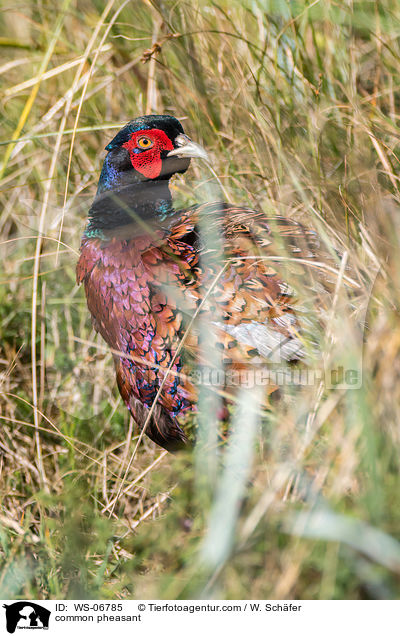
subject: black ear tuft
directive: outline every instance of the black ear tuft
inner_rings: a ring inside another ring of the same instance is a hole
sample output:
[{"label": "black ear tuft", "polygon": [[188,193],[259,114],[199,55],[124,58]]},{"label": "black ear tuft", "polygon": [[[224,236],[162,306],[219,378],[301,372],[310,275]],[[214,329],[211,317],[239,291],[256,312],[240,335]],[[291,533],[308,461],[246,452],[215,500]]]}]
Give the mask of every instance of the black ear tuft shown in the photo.
[{"label": "black ear tuft", "polygon": [[108,151],[113,150],[113,149],[121,146],[129,140],[131,135],[133,131],[132,127],[129,123],[123,127],[105,148]]}]

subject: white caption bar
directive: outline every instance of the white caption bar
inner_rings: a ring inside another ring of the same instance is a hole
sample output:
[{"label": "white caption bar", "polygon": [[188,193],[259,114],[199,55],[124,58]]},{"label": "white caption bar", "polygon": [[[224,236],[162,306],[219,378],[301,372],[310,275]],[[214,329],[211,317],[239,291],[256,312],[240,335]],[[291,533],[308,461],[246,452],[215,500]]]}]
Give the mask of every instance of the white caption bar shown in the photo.
[{"label": "white caption bar", "polygon": [[0,633],[18,636],[32,636],[32,631],[43,632],[43,636],[62,635],[86,636],[94,630],[98,636],[116,633],[120,636],[138,634],[154,634],[159,633],[163,636],[198,635],[221,633],[228,628],[245,635],[250,628],[256,634],[302,635],[313,636],[347,634],[354,630],[364,636],[375,635],[386,628],[390,633],[399,620],[400,601],[220,601],[216,600],[168,601],[145,600],[141,601],[95,601],[91,600],[45,601],[20,600],[16,601],[3,601],[0,607]]}]

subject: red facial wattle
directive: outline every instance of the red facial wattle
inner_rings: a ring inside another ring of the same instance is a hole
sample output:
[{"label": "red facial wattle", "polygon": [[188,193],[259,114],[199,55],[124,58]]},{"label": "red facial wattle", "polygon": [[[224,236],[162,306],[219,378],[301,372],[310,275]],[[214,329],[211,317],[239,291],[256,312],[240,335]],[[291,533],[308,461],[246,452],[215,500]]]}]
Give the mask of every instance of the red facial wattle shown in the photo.
[{"label": "red facial wattle", "polygon": [[[149,179],[154,179],[160,176],[162,168],[162,160],[161,155],[162,151],[170,151],[174,149],[173,143],[163,130],[156,129],[150,130],[139,130],[134,132],[129,140],[123,145],[129,152],[133,168],[145,177]],[[138,146],[138,141],[141,137],[145,137],[151,140],[154,144],[148,149],[143,149]]]}]

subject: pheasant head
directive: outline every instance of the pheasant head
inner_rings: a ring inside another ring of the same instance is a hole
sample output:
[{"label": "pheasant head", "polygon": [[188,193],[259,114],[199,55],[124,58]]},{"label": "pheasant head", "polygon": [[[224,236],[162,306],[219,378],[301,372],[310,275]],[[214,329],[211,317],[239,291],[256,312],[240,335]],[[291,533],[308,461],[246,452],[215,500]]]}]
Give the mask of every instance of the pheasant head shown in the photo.
[{"label": "pheasant head", "polygon": [[106,147],[107,153],[100,176],[97,193],[89,214],[90,221],[88,229],[89,235],[129,224],[139,219],[143,221],[163,220],[173,212],[171,196],[168,185],[169,180],[175,173],[184,173],[189,167],[191,158],[208,158],[205,150],[186,135],[181,124],[176,118],[166,115],[150,115],[136,118],[124,126]]}]

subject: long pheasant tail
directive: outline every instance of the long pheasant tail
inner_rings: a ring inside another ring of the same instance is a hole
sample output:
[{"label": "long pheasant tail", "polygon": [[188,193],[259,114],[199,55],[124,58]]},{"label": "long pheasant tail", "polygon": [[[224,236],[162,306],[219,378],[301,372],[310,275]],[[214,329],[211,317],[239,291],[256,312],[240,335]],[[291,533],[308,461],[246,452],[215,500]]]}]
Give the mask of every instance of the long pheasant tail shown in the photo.
[{"label": "long pheasant tail", "polygon": [[147,421],[145,432],[150,439],[167,450],[173,452],[186,448],[190,445],[187,437],[179,425],[175,418],[172,417],[164,407],[157,404],[148,422],[149,409],[136,399],[131,397],[129,408],[133,417],[141,430]]}]

